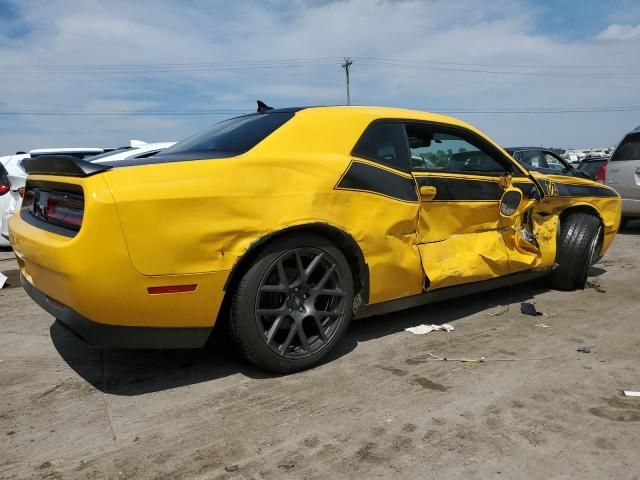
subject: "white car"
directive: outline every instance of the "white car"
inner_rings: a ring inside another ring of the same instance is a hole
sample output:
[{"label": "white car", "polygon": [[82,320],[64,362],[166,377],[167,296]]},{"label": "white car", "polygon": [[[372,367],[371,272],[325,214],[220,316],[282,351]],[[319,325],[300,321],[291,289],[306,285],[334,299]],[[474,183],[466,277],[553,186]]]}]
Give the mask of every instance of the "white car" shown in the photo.
[{"label": "white car", "polygon": [[119,148],[91,157],[84,159],[91,162],[98,162],[106,164],[119,161],[128,160],[132,160],[150,157],[163,150],[175,144],[176,142],[145,143],[137,140],[133,140],[130,142],[132,146]]},{"label": "white car", "polygon": [[25,158],[35,158],[46,155],[68,155],[89,161],[105,163],[149,157],[168,147],[172,146],[176,142],[147,143],[137,140],[131,140],[129,146],[106,151],[99,148],[77,148],[43,149],[31,150],[29,154],[15,155],[8,157],[0,157],[0,160],[7,158],[9,183],[11,187],[8,194],[0,196],[0,211],[2,215],[0,229],[0,246],[9,246],[8,233],[8,224],[11,217],[18,208],[23,194],[26,180],[26,174],[21,166],[21,160]]},{"label": "white car", "polygon": [[[11,246],[8,237],[8,220],[16,209],[19,203],[24,187],[26,178],[26,174],[21,165],[22,160],[26,158],[35,158],[47,155],[69,155],[81,159],[105,152],[104,148],[89,147],[85,148],[79,147],[73,148],[58,148],[36,149],[32,150],[27,153],[20,152],[13,155],[0,157],[0,164],[6,172],[9,190],[5,193],[0,195],[0,247]],[[0,194],[3,189],[0,185]]]},{"label": "white car", "polygon": [[640,219],[640,126],[625,135],[616,148],[609,161],[606,167],[605,176],[605,184],[618,192],[622,198],[622,226],[632,219]]}]

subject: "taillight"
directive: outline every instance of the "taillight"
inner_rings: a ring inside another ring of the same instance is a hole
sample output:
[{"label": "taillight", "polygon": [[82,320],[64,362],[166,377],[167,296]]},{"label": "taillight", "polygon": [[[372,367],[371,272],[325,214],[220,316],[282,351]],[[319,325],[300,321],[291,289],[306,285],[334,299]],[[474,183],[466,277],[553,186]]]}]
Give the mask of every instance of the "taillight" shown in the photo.
[{"label": "taillight", "polygon": [[600,183],[605,183],[607,164],[609,162],[604,162],[597,174],[596,177],[596,181]]},{"label": "taillight", "polygon": [[46,217],[49,222],[73,229],[78,230],[82,222],[84,208],[83,201],[66,194],[55,192],[51,192],[47,198]]},{"label": "taillight", "polygon": [[1,196],[9,192],[10,190],[10,186],[6,184],[0,184],[0,196]]},{"label": "taillight", "polygon": [[[24,198],[22,204],[22,208],[27,209],[31,206],[33,205],[35,196],[33,191],[29,189],[24,196]],[[22,189],[23,191],[24,193],[24,189]]]},{"label": "taillight", "polygon": [[17,189],[18,194],[20,198],[24,198],[24,195],[25,191],[24,187],[21,187]]}]

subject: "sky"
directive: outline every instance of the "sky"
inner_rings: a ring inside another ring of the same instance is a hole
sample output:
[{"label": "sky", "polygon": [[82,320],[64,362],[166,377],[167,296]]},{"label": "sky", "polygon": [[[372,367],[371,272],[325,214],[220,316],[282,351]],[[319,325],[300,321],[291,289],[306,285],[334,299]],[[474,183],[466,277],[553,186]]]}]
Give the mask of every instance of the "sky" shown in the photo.
[{"label": "sky", "polygon": [[228,117],[255,110],[257,98],[274,107],[346,103],[344,57],[351,57],[351,96],[353,104],[391,106],[446,113],[469,122],[503,145],[540,145],[570,148],[614,146],[623,134],[640,124],[640,3],[636,0],[495,0],[487,3],[474,0],[249,0],[234,1],[194,0],[135,1],[125,0],[0,0],[0,155],[33,148],[126,145],[131,138],[147,141],[176,141]]}]

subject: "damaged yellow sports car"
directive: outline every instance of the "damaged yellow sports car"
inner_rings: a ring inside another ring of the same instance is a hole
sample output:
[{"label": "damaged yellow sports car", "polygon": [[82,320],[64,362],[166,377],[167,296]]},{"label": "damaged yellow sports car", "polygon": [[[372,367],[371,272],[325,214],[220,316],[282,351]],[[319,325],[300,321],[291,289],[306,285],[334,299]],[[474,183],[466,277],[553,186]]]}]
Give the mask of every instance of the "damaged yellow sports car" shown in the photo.
[{"label": "damaged yellow sports car", "polygon": [[10,237],[18,259],[23,287],[36,302],[89,343],[105,347],[140,348],[192,348],[204,345],[216,323],[225,324],[245,358],[270,371],[291,372],[318,364],[341,339],[352,317],[365,317],[544,276],[558,289],[583,288],[590,265],[608,249],[620,224],[621,200],[613,189],[585,179],[528,172],[495,143],[466,123],[441,115],[401,109],[339,106],[267,110],[226,120],[152,157],[103,165],[67,157],[43,157],[24,161],[29,174],[22,209],[10,222]]}]

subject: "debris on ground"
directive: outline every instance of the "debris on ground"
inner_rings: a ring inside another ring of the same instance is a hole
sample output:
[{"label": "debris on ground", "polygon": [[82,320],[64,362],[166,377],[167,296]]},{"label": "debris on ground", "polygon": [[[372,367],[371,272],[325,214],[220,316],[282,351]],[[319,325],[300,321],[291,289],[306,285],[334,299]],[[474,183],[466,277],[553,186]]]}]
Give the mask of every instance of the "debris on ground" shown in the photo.
[{"label": "debris on ground", "polygon": [[228,465],[224,467],[225,471],[228,472],[234,472],[238,470],[239,470],[239,466],[236,464],[232,464],[234,465]]},{"label": "debris on ground", "polygon": [[288,470],[293,468],[296,466],[292,463],[288,463],[286,464],[282,464],[277,467],[282,468]]},{"label": "debris on ground", "polygon": [[640,397],[640,391],[634,391],[624,390],[624,395],[630,397]]},{"label": "debris on ground", "polygon": [[550,328],[550,326],[543,323],[537,323],[539,324],[535,324],[534,327],[539,328]]},{"label": "debris on ground", "polygon": [[598,282],[592,281],[587,281],[586,284],[586,288],[593,289],[600,293],[606,293],[606,291]]},{"label": "debris on ground", "polygon": [[523,302],[522,304],[521,302],[521,313],[525,315],[534,316],[540,316],[544,314],[542,313],[537,311],[537,310],[534,304],[532,303],[527,302]]},{"label": "debris on ground", "polygon": [[491,358],[487,359],[483,356],[479,358],[453,358],[435,355],[429,352],[426,353],[427,358],[424,360],[434,360],[452,362],[474,363],[497,362],[506,362],[529,361],[537,361],[551,359],[560,357],[560,355],[554,355],[542,357],[513,358]]},{"label": "debris on ground", "polygon": [[1,273],[0,274],[0,288],[1,290],[4,286],[8,278],[9,277],[7,277]]},{"label": "debris on ground", "polygon": [[499,316],[509,312],[511,304],[508,304],[505,309],[502,310],[497,312],[487,312],[487,315],[492,316]]},{"label": "debris on ground", "polygon": [[577,352],[584,353],[591,353],[591,348],[586,346],[580,346],[577,350]]},{"label": "debris on ground", "polygon": [[454,330],[453,326],[445,323],[441,325],[433,324],[429,325],[423,324],[413,327],[409,327],[404,330],[417,335],[421,335],[429,333],[433,331],[442,330],[449,332]]}]

